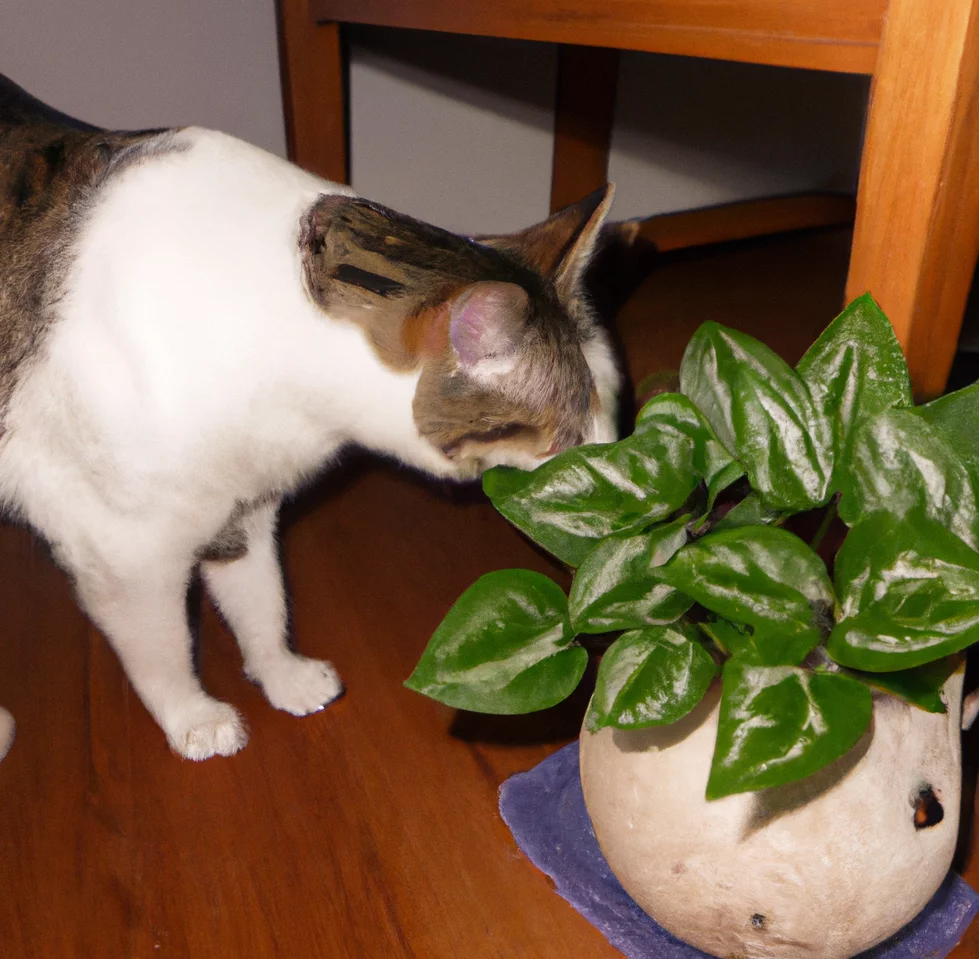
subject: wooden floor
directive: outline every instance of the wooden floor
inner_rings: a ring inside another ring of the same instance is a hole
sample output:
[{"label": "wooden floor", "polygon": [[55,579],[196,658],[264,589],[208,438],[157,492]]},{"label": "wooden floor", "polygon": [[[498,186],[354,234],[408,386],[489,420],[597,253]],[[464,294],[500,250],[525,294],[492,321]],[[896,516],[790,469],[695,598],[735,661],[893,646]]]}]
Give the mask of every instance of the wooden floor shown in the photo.
[{"label": "wooden floor", "polygon": [[[240,674],[238,650],[207,604],[201,615],[201,671],[208,690],[242,708],[251,726],[251,743],[236,757],[195,764],[177,759],[124,680],[116,660],[75,609],[68,583],[24,530],[0,528],[0,700],[18,719],[18,738],[0,769],[0,956],[10,959],[143,957],[421,959],[610,959],[618,955],[518,852],[497,814],[497,787],[510,773],[529,767],[574,736],[584,698],[542,718],[501,720],[458,715],[401,687],[433,629],[455,597],[483,571],[522,565],[561,575],[470,490],[434,488],[388,465],[357,458],[292,507],[283,537],[298,648],[334,660],[349,688],[344,700],[302,721],[274,711]],[[622,312],[619,326],[633,377],[677,366],[686,338],[702,320],[715,319],[751,330],[793,360],[833,314],[843,292],[847,235],[826,232],[665,259]],[[955,957],[979,956],[979,928],[973,927]],[[979,886],[979,868],[973,857],[968,875]]]}]

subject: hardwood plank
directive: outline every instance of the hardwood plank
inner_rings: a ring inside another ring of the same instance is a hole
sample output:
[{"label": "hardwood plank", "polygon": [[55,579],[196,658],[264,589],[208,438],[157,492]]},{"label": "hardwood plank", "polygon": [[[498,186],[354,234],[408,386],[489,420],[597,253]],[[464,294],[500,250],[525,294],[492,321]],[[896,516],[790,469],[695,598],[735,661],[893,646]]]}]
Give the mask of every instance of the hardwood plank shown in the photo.
[{"label": "hardwood plank", "polygon": [[870,289],[892,321],[908,356],[914,390],[921,400],[939,395],[947,382],[979,246],[979,74],[979,5],[969,2],[949,4],[935,0],[891,0],[878,70],[874,80],[860,177],[854,246],[847,288],[848,299]]},{"label": "hardwood plank", "polygon": [[562,45],[559,49],[556,95],[550,210],[554,212],[574,203],[604,186],[607,181],[608,163],[612,132],[618,74],[619,52],[611,49]]},{"label": "hardwood plank", "polygon": [[[241,708],[251,727],[251,742],[238,756],[197,764],[179,760],[127,685],[113,654],[75,609],[68,582],[24,530],[0,526],[0,604],[4,611],[0,658],[0,700],[19,720],[18,737],[0,769],[0,955],[13,957],[200,956],[217,959],[307,956],[313,959],[514,959],[615,958],[620,956],[519,853],[497,813],[497,789],[503,778],[540,760],[574,735],[583,711],[583,695],[564,712],[486,720],[442,707],[405,689],[402,684],[447,608],[465,587],[487,570],[523,565],[568,580],[472,490],[426,483],[391,465],[355,458],[290,507],[283,536],[297,646],[302,652],[332,658],[348,685],[346,698],[305,720],[274,711],[241,675],[238,649],[208,603],[201,614],[200,670],[207,689]],[[618,319],[632,378],[676,366],[693,327],[712,318],[757,334],[794,361],[839,305],[849,248],[847,231],[823,232],[666,256]]]},{"label": "hardwood plank", "polygon": [[309,0],[277,0],[280,69],[289,158],[300,166],[335,182],[348,183],[347,108],[346,69],[340,26],[336,23],[316,23],[311,16]]},{"label": "hardwood plank", "polygon": [[[85,811],[78,825],[78,855],[86,881],[80,883],[78,901],[82,921],[78,936],[83,954],[96,957],[103,953],[107,929],[96,927],[84,918],[95,916],[113,932],[119,955],[150,955],[153,950],[152,934],[146,925],[141,886],[142,862],[138,843],[131,732],[132,706],[142,709],[111,647],[95,628],[85,622],[84,645],[86,658],[85,683],[86,722]],[[99,864],[94,876],[88,876],[87,863]]]},{"label": "hardwood plank", "polygon": [[[6,892],[0,899],[0,956],[98,956],[98,936],[106,935],[109,941],[122,942],[126,939],[124,909],[115,894],[111,861],[102,859],[98,845],[89,842],[98,814],[88,799],[89,761],[86,713],[86,623],[76,609],[68,584],[51,562],[45,550],[23,529],[0,527],[0,606],[4,610],[0,641],[0,700],[14,715],[18,728],[11,751],[0,765],[0,885]],[[92,931],[87,906],[102,898],[99,929]],[[80,877],[84,875],[87,892],[80,893]]]},{"label": "hardwood plank", "polygon": [[[485,555],[457,537],[459,507],[387,470],[370,469],[287,531],[285,550],[296,603],[296,633],[303,652],[332,657],[348,684],[348,696],[334,707],[303,721],[274,712],[237,675],[239,657],[211,609],[203,616],[201,668],[208,688],[244,708],[253,740],[235,759],[195,765],[173,761],[158,741],[139,751],[135,778],[153,801],[140,810],[148,875],[167,878],[147,890],[144,907],[149,921],[176,955],[239,956],[307,955],[356,959],[365,956],[509,956],[517,952],[555,959],[583,946],[602,959],[617,954],[550,892],[548,884],[518,856],[496,813],[496,787],[466,743],[445,734],[452,712],[401,687],[443,606],[445,589],[463,589],[496,554],[500,563],[514,560],[508,541],[533,565],[547,565],[510,531]],[[461,507],[475,534],[503,522],[480,504]],[[452,566],[451,584],[442,585],[440,563]],[[364,517],[381,538],[363,536]],[[423,515],[427,533],[419,542],[417,524]],[[530,763],[546,753],[538,747]]]},{"label": "hardwood plank", "polygon": [[846,72],[873,73],[887,0],[797,0],[791,4],[780,0],[646,0],[513,0],[369,0],[311,0],[312,15],[319,21],[347,22],[636,50]]},{"label": "hardwood plank", "polygon": [[615,229],[630,243],[643,242],[651,244],[661,253],[806,229],[848,225],[854,220],[855,203],[852,197],[835,194],[806,194],[731,203],[713,207],[660,215],[616,224]]},{"label": "hardwood plank", "polygon": [[625,347],[626,372],[635,385],[654,372],[678,371],[688,340],[701,323],[710,320],[747,332],[761,340],[793,365],[838,311],[844,285],[848,259],[850,230],[839,229],[765,238],[723,247],[696,248],[665,255],[617,315],[616,330]]},{"label": "hardwood plank", "polygon": [[[602,243],[588,275],[593,302],[602,315],[612,316],[636,294],[637,287],[667,253],[688,250],[695,255],[698,248],[819,228],[824,229],[852,224],[855,204],[852,197],[839,194],[804,194],[730,203],[717,206],[611,223],[604,228]],[[685,329],[688,336],[694,329]]]}]

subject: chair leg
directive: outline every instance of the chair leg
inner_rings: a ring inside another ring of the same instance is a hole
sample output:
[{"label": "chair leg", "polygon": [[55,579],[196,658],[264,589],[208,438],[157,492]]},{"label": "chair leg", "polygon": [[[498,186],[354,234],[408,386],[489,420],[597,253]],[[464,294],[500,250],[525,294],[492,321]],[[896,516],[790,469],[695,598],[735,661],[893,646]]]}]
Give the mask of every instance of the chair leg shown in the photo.
[{"label": "chair leg", "polygon": [[935,397],[944,390],[953,359],[979,247],[979,2],[946,3],[942,0],[890,0],[873,86],[859,184],[855,232],[846,295],[849,300],[869,290],[887,313],[907,354],[914,390],[920,400]]},{"label": "chair leg", "polygon": [[606,184],[617,82],[619,55],[616,49],[563,45],[559,47],[551,194],[550,206],[552,213],[579,200]]},{"label": "chair leg", "polygon": [[295,163],[319,175],[340,183],[348,183],[347,132],[347,98],[344,55],[340,25],[336,23],[317,23],[311,15],[309,0],[278,0],[279,52],[289,157]]}]

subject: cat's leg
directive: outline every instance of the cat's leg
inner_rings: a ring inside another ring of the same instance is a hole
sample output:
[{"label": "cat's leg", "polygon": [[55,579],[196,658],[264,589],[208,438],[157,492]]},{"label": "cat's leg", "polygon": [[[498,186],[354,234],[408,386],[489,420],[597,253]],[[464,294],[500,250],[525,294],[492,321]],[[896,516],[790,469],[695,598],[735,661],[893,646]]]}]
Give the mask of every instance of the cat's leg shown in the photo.
[{"label": "cat's leg", "polygon": [[0,707],[0,761],[5,756],[11,745],[14,737],[15,726],[13,718],[7,710]]},{"label": "cat's leg", "polygon": [[247,733],[241,716],[232,706],[211,697],[203,689],[192,665],[192,641],[186,617],[186,597],[190,562],[186,571],[167,563],[140,563],[138,569],[119,570],[101,562],[71,564],[80,603],[114,648],[137,694],[165,733],[172,748],[187,759],[201,760],[216,755],[232,755],[247,743]]},{"label": "cat's leg", "polygon": [[247,552],[236,560],[205,560],[201,565],[203,579],[213,599],[236,637],[243,655],[246,674],[261,686],[266,697],[273,706],[299,716],[317,711],[338,697],[343,691],[342,684],[332,664],[296,654],[288,648],[286,603],[275,535],[278,503],[260,506],[240,521],[247,543]]}]

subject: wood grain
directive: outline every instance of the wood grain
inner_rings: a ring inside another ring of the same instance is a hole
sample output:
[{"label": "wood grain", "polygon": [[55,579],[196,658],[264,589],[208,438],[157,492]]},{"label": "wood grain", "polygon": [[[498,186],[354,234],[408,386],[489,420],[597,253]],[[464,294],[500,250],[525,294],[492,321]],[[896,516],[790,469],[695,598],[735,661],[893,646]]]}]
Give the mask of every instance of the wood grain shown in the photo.
[{"label": "wood grain", "polygon": [[[129,688],[112,653],[74,607],[68,582],[25,530],[0,526],[0,700],[18,719],[18,736],[0,772],[0,956],[22,959],[149,957],[364,959],[622,959],[519,853],[497,813],[497,786],[510,773],[528,768],[575,735],[585,701],[535,717],[484,718],[451,711],[405,689],[402,684],[445,610],[467,585],[488,570],[523,565],[566,579],[487,505],[477,490],[427,484],[392,466],[353,459],[290,508],[283,537],[297,647],[307,654],[331,657],[348,685],[344,700],[303,720],[274,711],[240,672],[240,654],[211,607],[203,604],[200,667],[206,688],[242,709],[251,728],[251,743],[238,756],[195,764],[177,758]],[[840,303],[849,246],[847,231],[823,232],[666,256],[619,317],[619,332],[632,378],[677,366],[689,334],[709,318],[761,335],[791,361],[798,357]],[[977,925],[952,959],[977,955]],[[976,856],[968,873],[979,884]]]},{"label": "wood grain", "polygon": [[651,244],[661,253],[701,246],[814,228],[847,225],[854,221],[855,204],[852,197],[835,194],[806,194],[796,196],[776,197],[666,214],[625,222],[616,226],[623,236]]},{"label": "wood grain", "polygon": [[847,287],[848,299],[870,290],[890,318],[907,353],[915,392],[919,399],[933,398],[945,388],[979,247],[979,5],[970,2],[946,3],[939,0],[891,0],[878,68],[875,74],[860,176],[854,244]]},{"label": "wood grain", "polygon": [[846,72],[872,73],[887,0],[708,0],[615,0],[474,0],[311,0],[313,15],[319,21],[347,22],[636,50]]},{"label": "wood grain", "polygon": [[349,182],[348,166],[346,64],[344,59],[340,26],[336,23],[316,23],[311,16],[309,0],[277,0],[280,69],[289,158],[298,165],[330,180],[341,183]]},{"label": "wood grain", "polygon": [[555,212],[578,201],[604,186],[607,181],[608,162],[612,131],[618,75],[619,53],[614,49],[561,45],[558,55],[550,209]]}]

